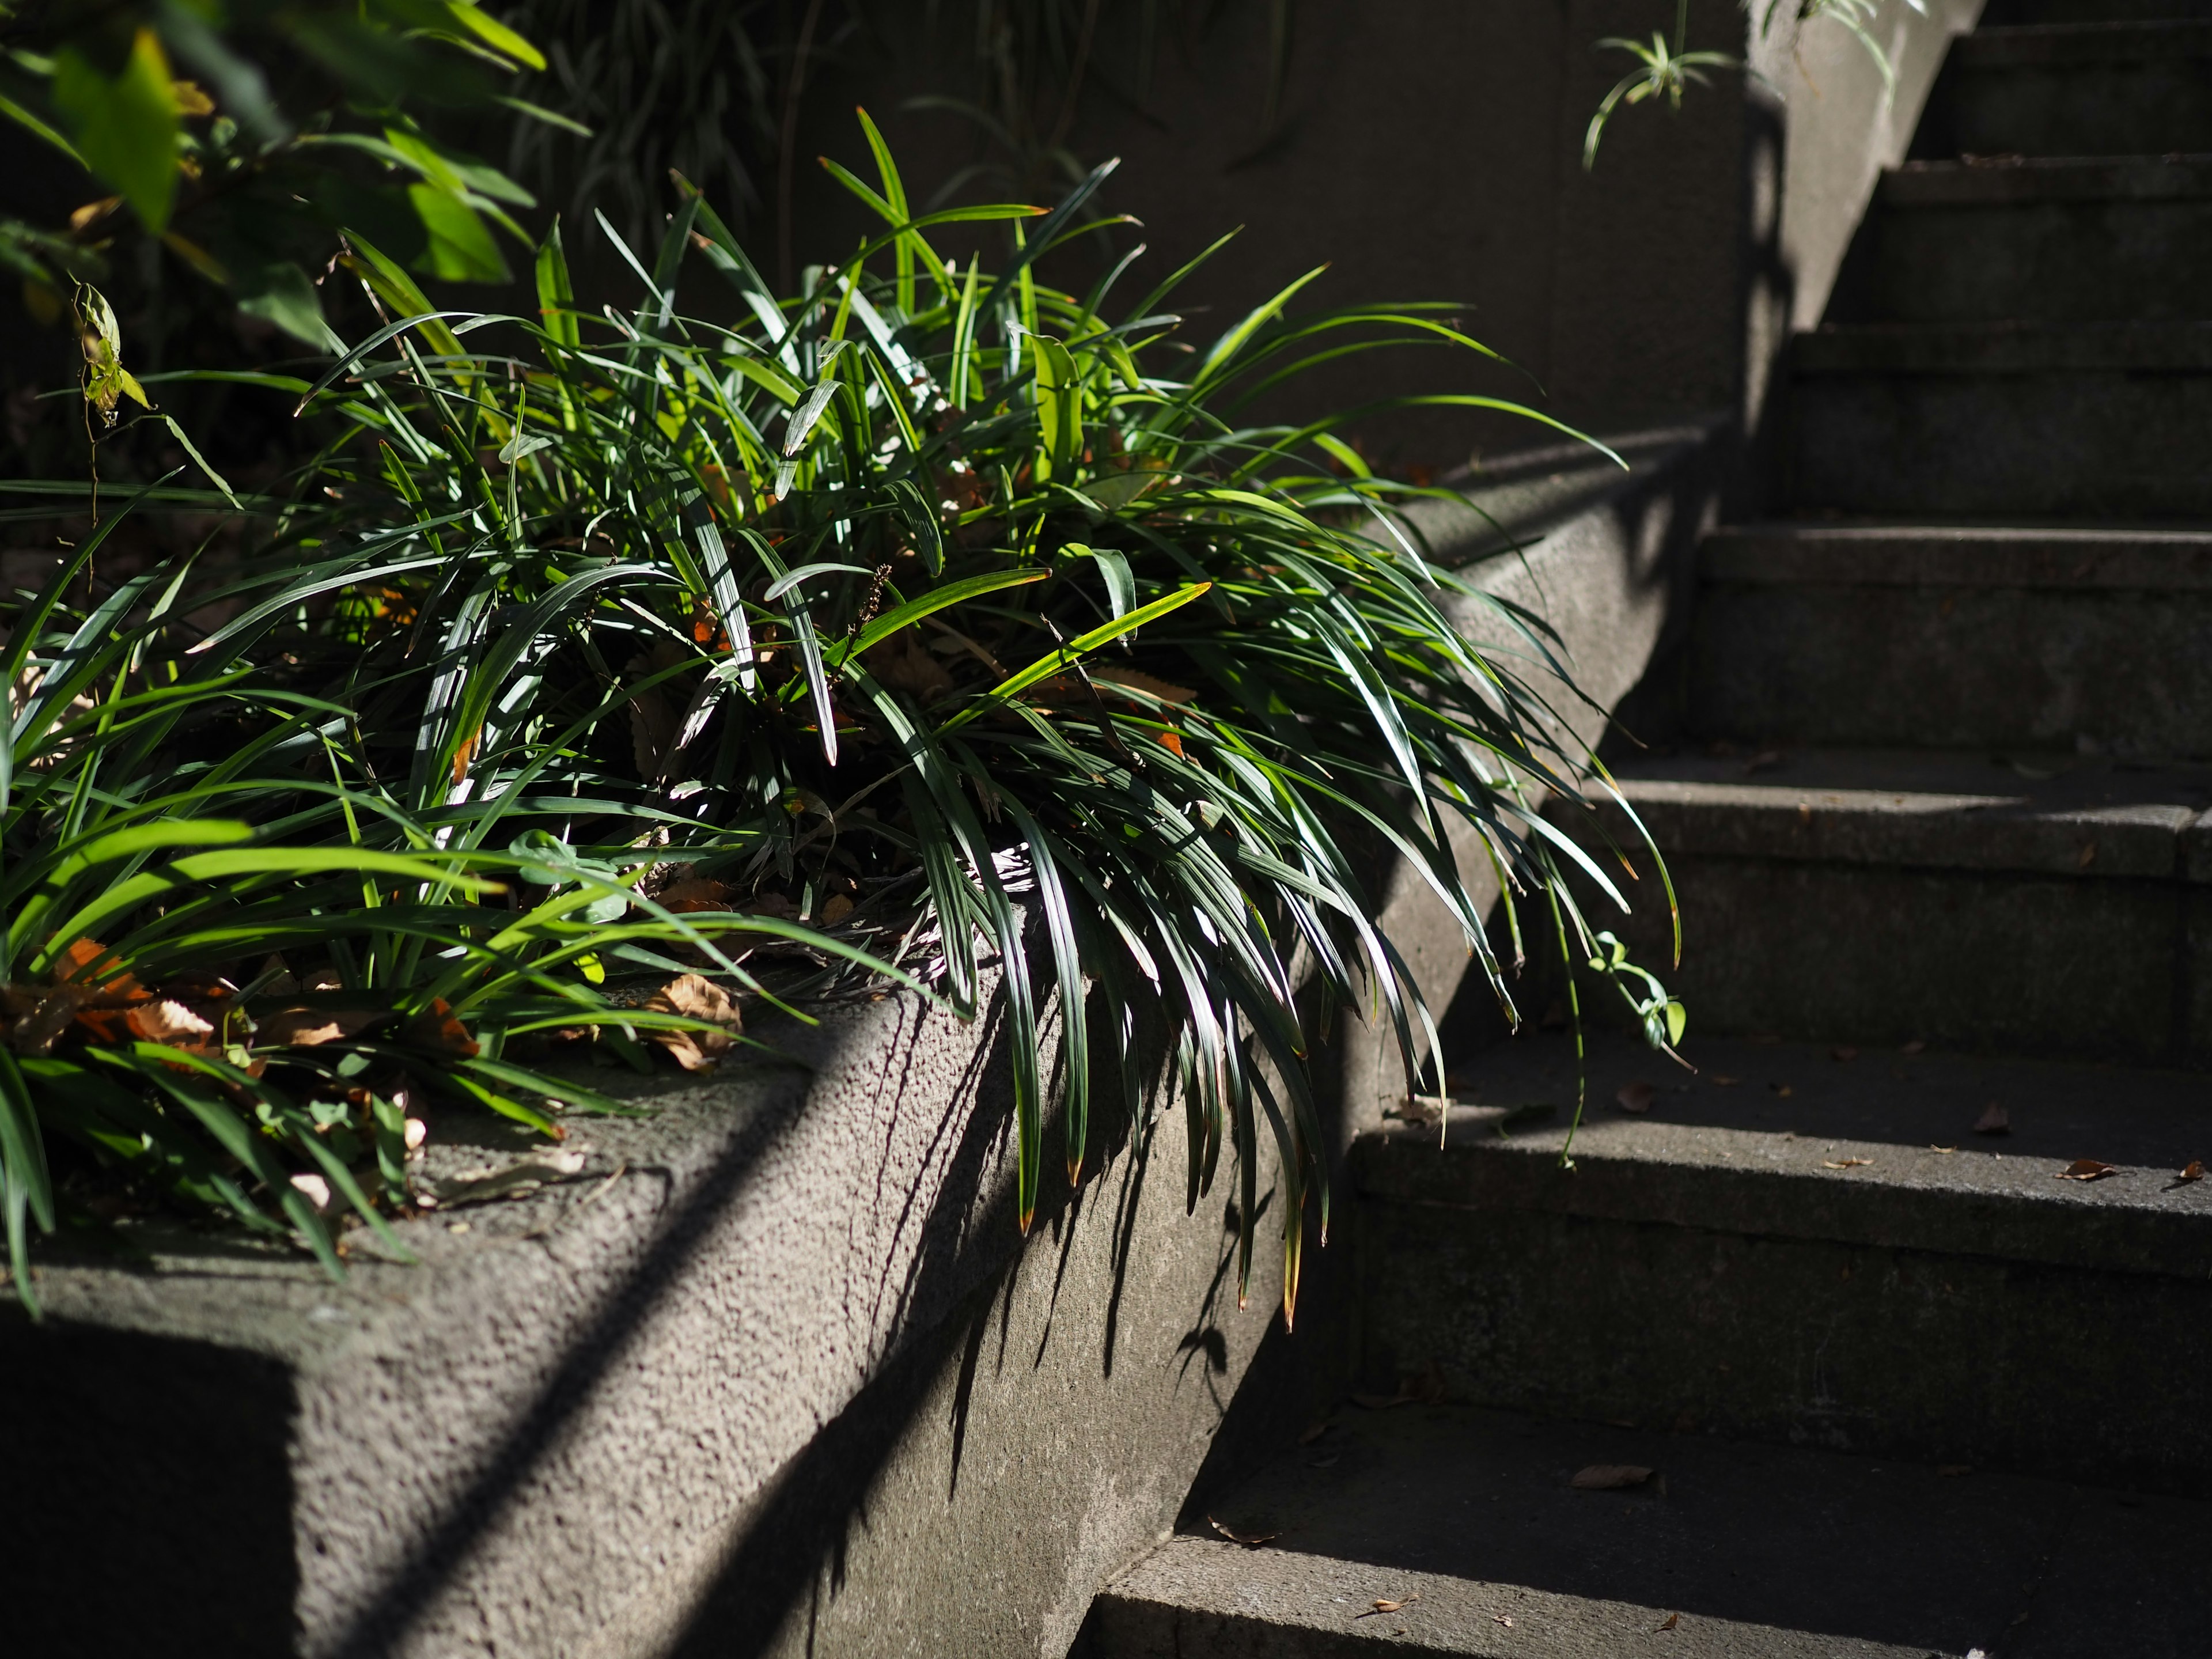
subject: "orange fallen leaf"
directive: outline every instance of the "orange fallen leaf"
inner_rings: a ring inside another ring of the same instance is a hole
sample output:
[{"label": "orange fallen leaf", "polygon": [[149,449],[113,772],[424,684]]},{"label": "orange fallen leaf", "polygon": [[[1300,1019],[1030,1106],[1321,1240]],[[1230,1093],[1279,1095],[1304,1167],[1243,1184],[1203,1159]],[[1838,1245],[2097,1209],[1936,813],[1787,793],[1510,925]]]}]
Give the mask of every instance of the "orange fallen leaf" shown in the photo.
[{"label": "orange fallen leaf", "polygon": [[1786,1083],[1771,1082],[1768,1086],[1778,1098],[1791,1098],[1794,1093],[1792,1087]]},{"label": "orange fallen leaf", "polygon": [[2176,1182],[2182,1184],[2192,1183],[2203,1178],[2205,1168],[2200,1160],[2192,1160],[2177,1173]]},{"label": "orange fallen leaf", "polygon": [[674,881],[653,896],[664,909],[678,914],[702,911],[728,911],[734,891],[726,883],[708,878]]},{"label": "orange fallen leaf", "polygon": [[1135,690],[1163,702],[1177,704],[1189,702],[1198,695],[1194,690],[1161,679],[1139,671],[1116,666],[1090,668],[1090,678],[1103,687],[1117,686]]},{"label": "orange fallen leaf", "polygon": [[1929,1150],[1935,1153],[1946,1155],[1954,1154],[1960,1149],[1955,1145],[1948,1146],[1930,1143]]},{"label": "orange fallen leaf", "polygon": [[1679,1626],[1679,1613],[1670,1613],[1661,1625],[1656,1627],[1659,1632],[1672,1631]]},{"label": "orange fallen leaf", "polygon": [[1224,1537],[1231,1541],[1248,1548],[1259,1548],[1279,1536],[1279,1533],[1242,1533],[1227,1526],[1209,1515],[1209,1525]]},{"label": "orange fallen leaf", "polygon": [[1572,1477],[1571,1483],[1572,1489],[1588,1491],[1619,1490],[1641,1486],[1650,1480],[1655,1472],[1652,1468],[1642,1466],[1600,1464],[1585,1467]]},{"label": "orange fallen leaf", "polygon": [[453,786],[458,787],[465,781],[472,757],[481,734],[481,727],[464,738],[455,749],[452,762],[451,780]]},{"label": "orange fallen leaf", "polygon": [[1649,1082],[1638,1080],[1624,1085],[1616,1094],[1617,1103],[1623,1110],[1634,1114],[1642,1114],[1649,1112],[1656,1091],[1655,1086]]},{"label": "orange fallen leaf", "polygon": [[135,977],[121,969],[112,952],[106,945],[88,938],[79,938],[54,962],[53,976],[57,982],[76,983],[108,996],[137,996],[145,994]]},{"label": "orange fallen leaf", "polygon": [[2009,1120],[2008,1109],[1995,1102],[1990,1102],[1972,1127],[1974,1133],[1990,1135],[2006,1133],[2009,1129]]},{"label": "orange fallen leaf", "polygon": [[479,1053],[479,1048],[443,999],[434,999],[429,1008],[420,1012],[407,1024],[407,1038],[419,1047],[440,1049],[472,1058]]},{"label": "orange fallen leaf", "polygon": [[819,920],[824,926],[836,926],[851,915],[856,907],[849,896],[843,894],[834,894],[828,898],[821,912]]},{"label": "orange fallen leaf", "polygon": [[1852,1157],[1838,1160],[1824,1160],[1824,1167],[1840,1170],[1869,1165],[1874,1161],[1867,1158]]},{"label": "orange fallen leaf", "polygon": [[1738,1076],[1714,1073],[1709,1075],[1708,1081],[1717,1086],[1730,1087],[1738,1085],[1741,1080]]},{"label": "orange fallen leaf", "polygon": [[2083,1181],[2094,1181],[2118,1172],[2117,1166],[2090,1158],[2076,1159],[2058,1175],[2057,1178]]},{"label": "orange fallen leaf", "polygon": [[1163,731],[1159,735],[1158,740],[1162,746],[1179,758],[1184,758],[1185,751],[1179,733],[1172,728]]}]

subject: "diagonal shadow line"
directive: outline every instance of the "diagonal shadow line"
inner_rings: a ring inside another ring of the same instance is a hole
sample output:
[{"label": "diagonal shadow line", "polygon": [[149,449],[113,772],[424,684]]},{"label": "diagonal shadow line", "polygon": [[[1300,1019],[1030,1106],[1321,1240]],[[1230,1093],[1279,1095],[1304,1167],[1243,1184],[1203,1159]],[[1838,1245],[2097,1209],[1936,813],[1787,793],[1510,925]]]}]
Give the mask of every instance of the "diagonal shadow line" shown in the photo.
[{"label": "diagonal shadow line", "polygon": [[[813,1099],[810,1086],[793,1104],[743,1132],[683,1201],[619,1290],[608,1295],[606,1311],[579,1340],[466,1493],[424,1535],[329,1650],[331,1659],[368,1659],[398,1646],[445,1589],[461,1577],[478,1545],[631,1343],[647,1325],[680,1277],[679,1271],[738,1196],[763,1153],[797,1123]],[[997,1256],[983,1272],[985,1278],[1018,1249],[1009,1198],[987,1205],[975,1226],[956,1226],[945,1245],[924,1244],[902,1304],[908,1309],[929,1306],[937,1290],[957,1304],[960,1276],[974,1273],[977,1256]],[[939,1187],[931,1217],[966,1218],[973,1212],[1007,1113],[979,1099]],[[1006,1075],[1006,1022],[994,1019],[984,1066],[971,1066],[962,1081]]]}]

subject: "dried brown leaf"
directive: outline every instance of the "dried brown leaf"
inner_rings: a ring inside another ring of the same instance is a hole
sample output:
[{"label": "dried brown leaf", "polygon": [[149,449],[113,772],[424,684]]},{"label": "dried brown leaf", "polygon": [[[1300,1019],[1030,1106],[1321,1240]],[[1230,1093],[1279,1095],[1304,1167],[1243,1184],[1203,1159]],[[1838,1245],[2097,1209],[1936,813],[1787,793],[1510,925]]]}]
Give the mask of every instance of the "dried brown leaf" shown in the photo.
[{"label": "dried brown leaf", "polygon": [[1364,1617],[1377,1613],[1395,1613],[1420,1598],[1417,1591],[1401,1598],[1393,1599],[1377,1598],[1373,1601],[1368,1612],[1357,1616]]},{"label": "dried brown leaf", "polygon": [[1636,1080],[1624,1085],[1617,1091],[1616,1101],[1622,1109],[1633,1114],[1644,1114],[1650,1110],[1656,1092],[1655,1086],[1647,1081]]},{"label": "dried brown leaf", "polygon": [[2118,1173],[2117,1166],[2090,1158],[2076,1159],[2058,1175],[2057,1178],[2081,1181],[2094,1181]]},{"label": "dried brown leaf", "polygon": [[1588,1491],[1620,1490],[1641,1486],[1650,1480],[1656,1471],[1648,1467],[1628,1465],[1600,1464],[1585,1467],[1572,1477],[1571,1483],[1572,1489]]},{"label": "dried brown leaf", "polygon": [[834,894],[828,898],[823,906],[819,919],[823,925],[835,927],[851,915],[856,907],[853,900],[845,894]]},{"label": "dried brown leaf", "polygon": [[196,1045],[213,1033],[215,1026],[180,1002],[165,999],[144,1004],[129,1010],[125,1020],[131,1032],[144,1041],[181,1046]]},{"label": "dried brown leaf", "polygon": [[1779,1098],[1790,1098],[1793,1097],[1794,1091],[1789,1084],[1778,1082],[1770,1082],[1768,1085],[1771,1091]]},{"label": "dried brown leaf", "polygon": [[2192,1159],[2178,1172],[2176,1179],[2178,1184],[2193,1183],[2203,1178],[2205,1172],[2202,1161]]},{"label": "dried brown leaf", "polygon": [[1660,1632],[1672,1631],[1679,1626],[1679,1613],[1670,1613],[1667,1617],[1656,1629]]},{"label": "dried brown leaf", "polygon": [[733,1045],[734,1035],[742,1031],[741,1011],[725,989],[697,974],[686,974],[667,982],[646,1000],[645,1008],[705,1021],[718,1030],[662,1030],[648,1032],[687,1071],[699,1071],[714,1066]]},{"label": "dried brown leaf", "polygon": [[2082,846],[2077,857],[2077,867],[2086,869],[2094,862],[2097,853],[2096,844],[2094,841],[2086,843]]},{"label": "dried brown leaf", "polygon": [[1090,668],[1090,677],[1103,688],[1119,687],[1133,689],[1167,703],[1180,704],[1192,701],[1197,694],[1194,690],[1163,680],[1139,671],[1116,666]]},{"label": "dried brown leaf", "polygon": [[1221,1535],[1231,1541],[1248,1548],[1259,1548],[1280,1535],[1278,1532],[1259,1533],[1240,1532],[1225,1525],[1214,1517],[1208,1516],[1209,1525]]},{"label": "dried brown leaf", "polygon": [[1824,1160],[1824,1167],[1839,1170],[1866,1166],[1873,1162],[1869,1158],[1850,1157],[1838,1160]]},{"label": "dried brown leaf", "polygon": [[2003,1134],[2009,1132],[2009,1117],[2008,1109],[1996,1102],[1990,1102],[1972,1127],[1973,1133],[1988,1135]]},{"label": "dried brown leaf", "polygon": [[1730,1087],[1738,1085],[1741,1081],[1741,1078],[1733,1075],[1713,1073],[1708,1075],[1708,1080],[1716,1086]]},{"label": "dried brown leaf", "polygon": [[255,1040],[262,1046],[313,1046],[352,1037],[387,1016],[383,1011],[356,1008],[311,1008],[303,1006],[279,1010],[259,1020]]}]

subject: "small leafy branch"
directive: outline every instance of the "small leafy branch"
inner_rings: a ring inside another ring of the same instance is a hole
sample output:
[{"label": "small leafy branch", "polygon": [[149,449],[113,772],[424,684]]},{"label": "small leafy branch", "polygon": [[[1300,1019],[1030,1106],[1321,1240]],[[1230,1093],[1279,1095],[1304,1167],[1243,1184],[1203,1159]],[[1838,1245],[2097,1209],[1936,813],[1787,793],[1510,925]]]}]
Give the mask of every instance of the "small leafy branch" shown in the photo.
[{"label": "small leafy branch", "polygon": [[234,296],[238,306],[318,350],[338,344],[324,318],[317,286],[344,228],[367,235],[407,268],[439,279],[495,281],[509,274],[495,229],[531,245],[510,210],[532,207],[532,197],[499,171],[431,132],[417,116],[422,107],[510,111],[529,121],[575,128],[574,121],[522,101],[504,88],[545,60],[526,39],[470,0],[234,0],[221,12],[182,0],[0,0],[0,114],[85,173],[88,199],[58,226],[0,214],[0,261],[22,279],[31,307],[49,320],[60,317],[72,281],[99,281],[136,232]]},{"label": "small leafy branch", "polygon": [[[1618,107],[1664,96],[1670,112],[1679,112],[1685,91],[1692,85],[1711,85],[1707,70],[1747,69],[1740,58],[1715,51],[1686,51],[1688,0],[1679,0],[1674,41],[1655,30],[1650,45],[1616,36],[1600,40],[1596,49],[1627,52],[1640,65],[1617,82],[1602,99],[1586,131],[1583,151],[1583,169],[1592,170],[1603,131]],[[1895,92],[1895,67],[1870,29],[1881,0],[1795,0],[1794,20],[1801,26],[1826,18],[1848,30],[1871,57],[1882,77],[1885,98]],[[1771,34],[1776,20],[1793,0],[1769,0],[1759,23],[1762,38]],[[1926,16],[1926,0],[1903,0],[1916,13]],[[1753,0],[1743,0],[1747,12]]]}]

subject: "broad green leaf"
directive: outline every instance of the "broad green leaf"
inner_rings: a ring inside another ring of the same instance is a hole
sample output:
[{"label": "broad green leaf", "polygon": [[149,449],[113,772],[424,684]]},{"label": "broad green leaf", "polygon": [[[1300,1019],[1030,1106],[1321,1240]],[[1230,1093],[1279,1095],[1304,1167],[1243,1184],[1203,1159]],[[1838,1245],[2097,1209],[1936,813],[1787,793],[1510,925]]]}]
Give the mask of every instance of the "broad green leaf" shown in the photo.
[{"label": "broad green leaf", "polygon": [[171,212],[178,171],[179,111],[166,55],[153,28],[139,27],[118,75],[110,80],[74,46],[65,46],[55,54],[52,96],[77,152],[86,165],[120,192],[150,232],[165,229]]}]

